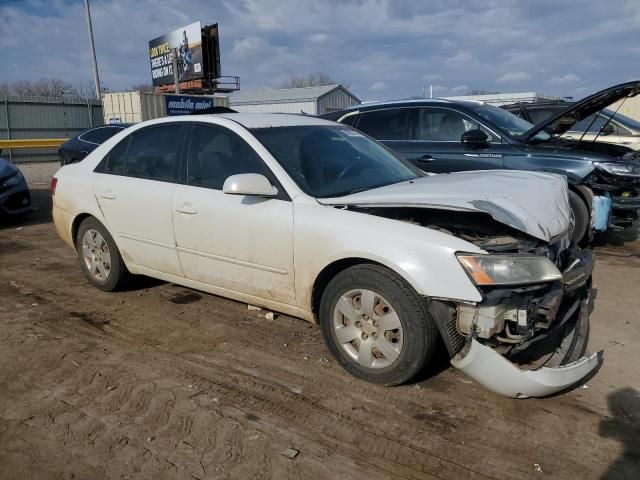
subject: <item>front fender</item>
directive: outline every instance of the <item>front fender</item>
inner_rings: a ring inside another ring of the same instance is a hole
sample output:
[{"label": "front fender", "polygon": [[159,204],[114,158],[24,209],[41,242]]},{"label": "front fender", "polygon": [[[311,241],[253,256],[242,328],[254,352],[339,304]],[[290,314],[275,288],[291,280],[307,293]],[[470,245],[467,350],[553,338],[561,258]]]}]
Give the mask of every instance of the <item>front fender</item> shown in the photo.
[{"label": "front fender", "polygon": [[382,264],[402,277],[421,295],[472,302],[481,301],[482,297],[456,258],[456,252],[462,251],[466,252],[483,253],[481,249],[470,243],[446,234],[409,223],[317,204],[304,204],[294,204],[294,264],[296,279],[296,297],[301,308],[311,310],[313,286],[318,275],[329,265],[337,261],[358,258]]}]

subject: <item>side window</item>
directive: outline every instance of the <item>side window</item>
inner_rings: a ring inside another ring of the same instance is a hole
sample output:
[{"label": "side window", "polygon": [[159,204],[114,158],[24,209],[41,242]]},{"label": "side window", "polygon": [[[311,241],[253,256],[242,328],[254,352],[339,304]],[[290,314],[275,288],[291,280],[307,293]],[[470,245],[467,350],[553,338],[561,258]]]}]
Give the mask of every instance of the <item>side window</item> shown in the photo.
[{"label": "side window", "polygon": [[[569,130],[576,132],[584,132],[588,128],[588,133],[598,133],[604,124],[605,124],[606,120],[603,116],[597,114],[593,114],[577,123]],[[594,122],[594,115],[597,115],[597,117]]]},{"label": "side window", "polygon": [[103,161],[104,165],[104,173],[107,173],[117,175],[123,175],[127,150],[130,141],[130,137],[127,137],[116,145],[107,155]]},{"label": "side window", "polygon": [[376,139],[385,140],[405,140],[409,139],[408,122],[408,114],[410,109],[407,108],[403,109],[388,109],[361,113],[357,128],[363,132]]},{"label": "side window", "polygon": [[122,131],[122,128],[114,127],[101,127],[87,132],[81,135],[80,139],[84,141],[93,143],[97,144],[101,144],[116,134]]},{"label": "side window", "polygon": [[163,181],[177,180],[179,167],[179,156],[184,134],[184,126],[177,124],[171,124],[146,128],[132,134],[125,162],[125,175]]},{"label": "side window", "polygon": [[436,142],[440,141],[455,142],[460,142],[462,134],[469,130],[480,129],[488,135],[489,141],[493,141],[490,133],[476,122],[457,111],[441,109],[421,108],[419,110],[416,133],[416,139],[419,140]]},{"label": "side window", "polygon": [[257,173],[262,174],[270,178],[271,174],[259,155],[238,135],[223,127],[211,125],[195,125],[192,132],[188,157],[188,184],[221,190],[226,179],[232,175],[246,173]]}]

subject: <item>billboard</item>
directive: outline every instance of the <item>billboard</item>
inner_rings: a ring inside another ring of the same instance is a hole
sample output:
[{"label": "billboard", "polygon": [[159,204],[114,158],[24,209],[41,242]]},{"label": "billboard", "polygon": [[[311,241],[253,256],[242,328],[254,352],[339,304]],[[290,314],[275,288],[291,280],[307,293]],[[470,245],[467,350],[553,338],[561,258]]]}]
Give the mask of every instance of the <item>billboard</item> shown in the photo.
[{"label": "billboard", "polygon": [[166,111],[168,116],[181,115],[187,115],[199,110],[210,108],[214,106],[214,99],[211,97],[177,95],[176,95],[165,95]]},{"label": "billboard", "polygon": [[172,85],[175,81],[173,66],[174,54],[176,57],[178,82],[185,82],[203,79],[207,81],[219,77],[220,65],[217,24],[202,28],[200,22],[195,22],[191,24],[168,33],[149,42],[149,55],[151,67],[152,82],[154,86]]}]

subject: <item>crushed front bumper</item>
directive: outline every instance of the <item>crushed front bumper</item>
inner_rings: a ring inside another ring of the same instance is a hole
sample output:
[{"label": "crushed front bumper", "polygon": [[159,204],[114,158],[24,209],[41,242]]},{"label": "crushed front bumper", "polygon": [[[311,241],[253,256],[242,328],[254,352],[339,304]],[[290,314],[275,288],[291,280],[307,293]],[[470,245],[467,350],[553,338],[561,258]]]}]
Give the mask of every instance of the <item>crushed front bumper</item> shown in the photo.
[{"label": "crushed front bumper", "polygon": [[[555,306],[553,312],[555,319],[548,329],[514,347],[507,358],[491,347],[472,337],[467,337],[464,347],[453,356],[450,363],[493,392],[514,398],[543,397],[568,389],[578,383],[597,369],[602,364],[603,352],[583,357],[587,345],[589,333],[589,298],[594,259],[591,252],[577,249],[564,273],[561,293],[556,289],[551,291],[547,296],[553,296],[547,304]],[[544,364],[534,369],[526,370],[521,368],[514,362],[527,354],[543,358]]]},{"label": "crushed front bumper", "polygon": [[31,196],[25,179],[23,178],[17,185],[4,189],[0,189],[0,215],[17,215],[31,211],[33,209],[32,205]]}]

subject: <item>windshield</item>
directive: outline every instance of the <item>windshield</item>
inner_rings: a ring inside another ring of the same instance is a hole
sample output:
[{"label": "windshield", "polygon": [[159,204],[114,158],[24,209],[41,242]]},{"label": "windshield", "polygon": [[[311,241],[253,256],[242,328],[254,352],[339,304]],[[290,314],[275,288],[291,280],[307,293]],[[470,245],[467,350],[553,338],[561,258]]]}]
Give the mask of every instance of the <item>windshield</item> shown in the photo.
[{"label": "windshield", "polygon": [[287,172],[301,189],[313,197],[335,197],[414,179],[423,175],[418,169],[405,160],[398,157],[380,144],[357,131],[345,126],[314,126],[275,127],[254,129],[250,130]]},{"label": "windshield", "polygon": [[[512,136],[518,137],[535,126],[527,121],[503,109],[489,105],[479,105],[471,107],[471,110],[483,118],[489,121]],[[534,138],[538,140],[546,140],[551,137],[545,132],[539,132]]]}]

